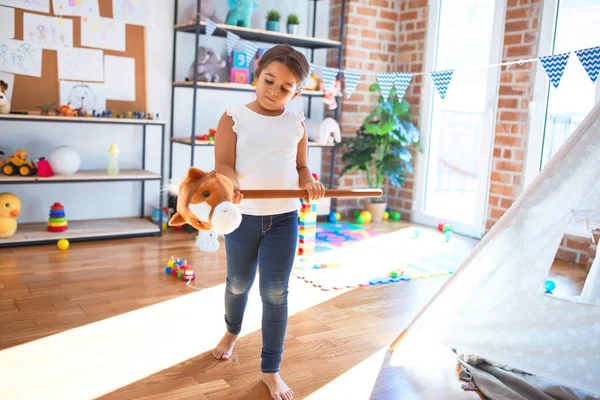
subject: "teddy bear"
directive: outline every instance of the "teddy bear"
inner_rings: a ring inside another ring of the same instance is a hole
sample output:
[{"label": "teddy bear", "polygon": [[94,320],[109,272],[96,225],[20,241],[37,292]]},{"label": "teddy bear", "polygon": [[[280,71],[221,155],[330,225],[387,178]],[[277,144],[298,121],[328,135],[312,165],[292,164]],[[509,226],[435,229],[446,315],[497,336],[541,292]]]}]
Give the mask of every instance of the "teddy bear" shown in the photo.
[{"label": "teddy bear", "polygon": [[250,27],[250,20],[253,13],[258,7],[258,2],[254,0],[228,0],[229,10],[226,19],[225,24],[229,25],[245,27],[247,28]]},{"label": "teddy bear", "polygon": [[8,87],[8,83],[2,80],[0,80],[0,114],[9,114],[11,109],[9,100],[6,91],[7,93]]},{"label": "teddy bear", "polygon": [[[197,80],[205,82],[219,82],[219,71],[226,67],[226,61],[221,59],[221,57],[212,49],[201,46],[198,48],[197,61]],[[191,63],[186,80],[193,81],[194,77],[194,63]]]}]

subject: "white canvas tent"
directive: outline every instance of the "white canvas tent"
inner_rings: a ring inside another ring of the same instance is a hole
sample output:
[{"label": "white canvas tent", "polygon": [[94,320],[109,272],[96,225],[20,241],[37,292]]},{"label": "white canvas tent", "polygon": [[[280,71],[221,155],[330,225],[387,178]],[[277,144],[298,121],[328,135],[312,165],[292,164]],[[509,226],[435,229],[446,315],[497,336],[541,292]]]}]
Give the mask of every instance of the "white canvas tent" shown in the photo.
[{"label": "white canvas tent", "polygon": [[[567,226],[574,218],[593,227],[592,216],[599,214],[582,210],[600,210],[600,102],[593,109],[553,158],[430,301],[392,344],[392,350],[404,340],[415,339],[428,341],[433,340],[461,351],[541,377],[569,387],[580,389],[600,396],[600,304],[569,300],[544,293],[544,285]],[[589,298],[599,295],[600,263],[599,254],[586,283]]]}]

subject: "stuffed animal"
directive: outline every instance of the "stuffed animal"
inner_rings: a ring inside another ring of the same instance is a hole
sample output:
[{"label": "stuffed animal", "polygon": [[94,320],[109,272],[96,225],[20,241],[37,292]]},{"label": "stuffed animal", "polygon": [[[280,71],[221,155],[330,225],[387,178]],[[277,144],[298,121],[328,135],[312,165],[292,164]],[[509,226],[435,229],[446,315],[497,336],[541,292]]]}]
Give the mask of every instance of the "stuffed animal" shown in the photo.
[{"label": "stuffed animal", "polygon": [[179,184],[171,184],[169,188],[172,194],[177,195],[177,206],[176,211],[169,221],[169,226],[180,226],[187,223],[199,231],[214,231],[215,235],[232,233],[240,224],[242,217],[240,211],[231,201],[233,197],[233,185],[227,177],[212,171],[208,173],[195,167],[190,167],[183,181]]},{"label": "stuffed animal", "polygon": [[[218,24],[222,23],[222,20],[216,16],[216,8],[213,0],[202,0],[200,7],[200,21],[205,21],[207,18]],[[189,4],[184,10],[181,18],[179,22],[182,23],[194,23],[196,20],[196,1],[193,1],[193,4]]]},{"label": "stuffed animal", "polygon": [[341,139],[341,130],[339,124],[335,119],[329,117],[321,121],[306,119],[305,122],[307,129],[308,139],[314,142],[332,144],[333,142],[340,143]]},{"label": "stuffed animal", "polygon": [[9,114],[11,109],[10,103],[6,93],[8,89],[8,83],[2,80],[0,80],[0,114]]},{"label": "stuffed animal", "polygon": [[338,79],[334,82],[333,91],[326,91],[323,80],[321,83],[321,88],[324,92],[323,102],[327,105],[329,110],[335,110],[338,106],[336,97],[339,97],[343,95],[341,88],[341,83]]},{"label": "stuffed animal", "polygon": [[21,201],[17,195],[10,193],[0,193],[0,238],[5,238],[13,236],[15,234],[18,225],[17,220],[21,211]]},{"label": "stuffed animal", "polygon": [[228,0],[229,9],[225,23],[225,24],[229,25],[245,27],[250,27],[250,20],[253,13],[258,7],[258,2],[254,0]]},{"label": "stuffed animal", "polygon": [[218,250],[220,245],[219,246],[218,235],[216,231],[210,230],[205,230],[203,231],[199,231],[196,241],[196,245],[199,249],[203,251],[214,252]]},{"label": "stuffed animal", "polygon": [[[221,57],[212,49],[201,46],[198,48],[197,61],[197,77],[198,81],[207,82],[219,82],[219,74],[226,66],[226,61],[221,59]],[[194,63],[192,63],[189,69],[187,80],[192,82],[194,78]]]}]

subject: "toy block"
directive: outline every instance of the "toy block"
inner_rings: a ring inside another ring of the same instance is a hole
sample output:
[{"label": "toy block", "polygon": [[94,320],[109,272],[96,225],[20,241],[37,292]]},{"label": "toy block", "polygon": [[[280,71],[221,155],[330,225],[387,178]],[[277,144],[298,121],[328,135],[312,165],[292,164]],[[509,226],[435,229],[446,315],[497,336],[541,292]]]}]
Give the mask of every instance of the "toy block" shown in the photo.
[{"label": "toy block", "polygon": [[231,67],[230,74],[230,82],[232,83],[245,84],[249,84],[250,82],[250,78],[249,71],[248,69],[232,68]]},{"label": "toy block", "polygon": [[249,61],[246,53],[244,52],[234,51],[232,54],[232,64],[231,62],[232,69],[244,69],[248,70],[250,65],[249,66]]}]

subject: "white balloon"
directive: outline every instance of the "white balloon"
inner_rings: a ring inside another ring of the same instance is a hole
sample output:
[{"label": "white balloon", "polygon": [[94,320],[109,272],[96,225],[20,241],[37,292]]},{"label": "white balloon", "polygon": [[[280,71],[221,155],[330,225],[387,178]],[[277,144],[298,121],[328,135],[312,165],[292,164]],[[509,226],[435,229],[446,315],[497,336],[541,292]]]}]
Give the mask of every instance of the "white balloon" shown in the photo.
[{"label": "white balloon", "polygon": [[78,152],[71,147],[66,145],[62,145],[53,150],[48,157],[48,161],[53,171],[57,175],[70,176],[75,174],[79,170],[81,163],[81,158]]}]

